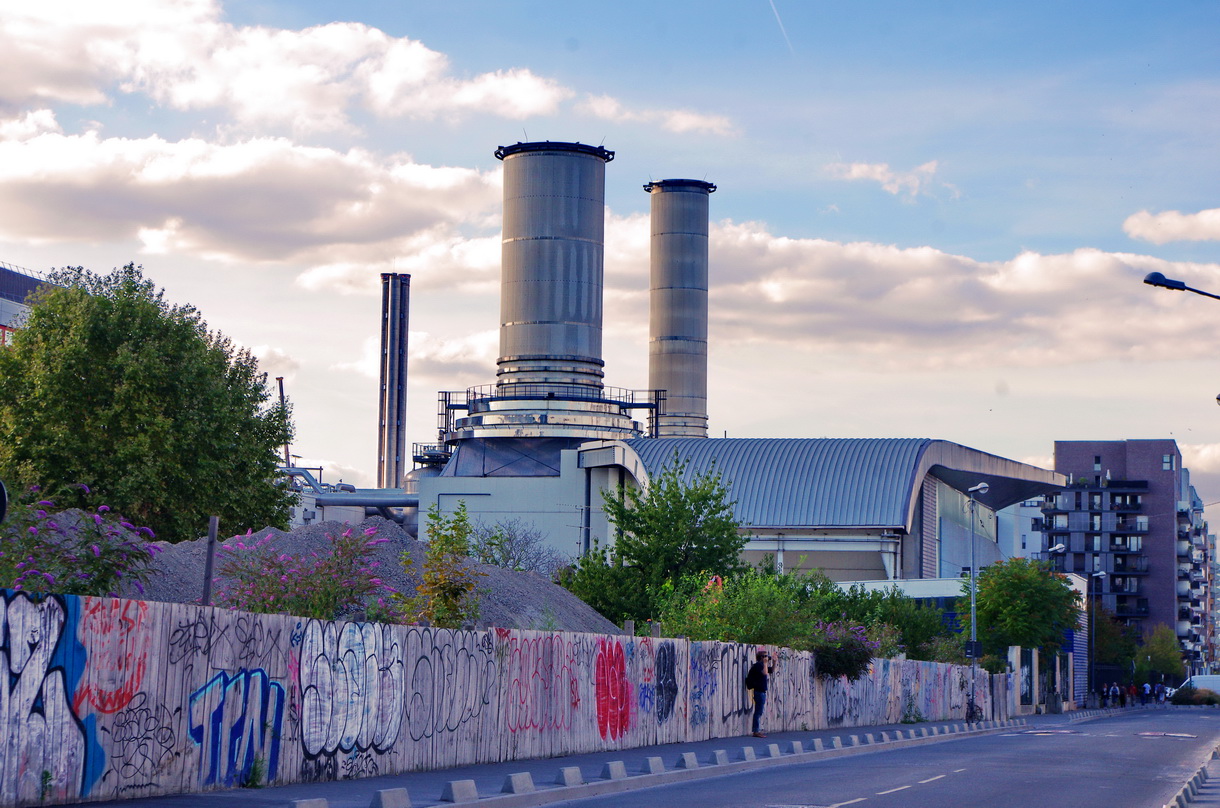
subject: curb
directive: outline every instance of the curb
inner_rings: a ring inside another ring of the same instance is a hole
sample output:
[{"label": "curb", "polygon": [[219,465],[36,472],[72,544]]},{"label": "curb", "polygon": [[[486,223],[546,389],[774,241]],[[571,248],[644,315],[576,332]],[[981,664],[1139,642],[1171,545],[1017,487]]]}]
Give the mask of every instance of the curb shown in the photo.
[{"label": "curb", "polygon": [[1196,772],[1182,787],[1177,793],[1171,802],[1165,804],[1164,808],[1184,808],[1194,801],[1200,790],[1210,779],[1208,768],[1212,760],[1220,759],[1220,746],[1216,746]]},{"label": "curb", "polygon": [[[603,767],[601,779],[584,782],[579,769],[572,767],[561,768],[554,785],[537,789],[529,773],[511,774],[506,777],[500,794],[480,797],[473,780],[450,781],[445,787],[440,802],[452,804],[475,804],[497,808],[533,808],[553,803],[732,774],[785,765],[794,765],[906,747],[999,733],[1013,728],[1028,726],[1028,721],[1024,718],[937,727],[881,732],[879,739],[872,734],[850,736],[846,746],[838,735],[826,740],[816,738],[806,744],[799,741],[789,742],[785,751],[776,743],[769,744],[760,757],[752,746],[740,747],[734,760],[730,760],[728,749],[712,750],[705,762],[698,761],[694,752],[682,753],[669,769],[659,757],[648,758],[641,773],[627,774],[623,761],[610,761]],[[406,788],[377,791],[370,808],[413,808]],[[329,808],[326,797],[290,800],[289,808]]]}]

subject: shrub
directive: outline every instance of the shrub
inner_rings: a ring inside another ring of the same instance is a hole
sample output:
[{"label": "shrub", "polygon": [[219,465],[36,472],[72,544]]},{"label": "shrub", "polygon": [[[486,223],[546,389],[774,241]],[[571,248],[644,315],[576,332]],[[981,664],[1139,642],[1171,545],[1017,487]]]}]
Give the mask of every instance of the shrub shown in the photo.
[{"label": "shrub", "polygon": [[[103,504],[87,510],[74,509],[54,513],[55,500],[42,496],[40,487],[34,485],[14,503],[8,519],[0,527],[0,587],[20,591],[37,591],[79,595],[116,596],[123,582],[128,581],[142,594],[143,584],[151,574],[149,567],[156,549],[149,541],[155,537],[151,528],[135,526]],[[91,492],[87,485],[78,485],[81,494],[87,497]]]},{"label": "shrub", "polygon": [[818,621],[810,637],[810,650],[814,652],[817,674],[823,678],[836,678],[842,676],[854,681],[868,671],[872,659],[878,648],[878,644],[868,638],[864,627],[844,620],[825,622]]},{"label": "shrub", "polygon": [[[424,621],[433,626],[456,629],[478,620],[479,602],[476,590],[477,579],[485,574],[473,568],[468,559],[472,529],[463,500],[451,517],[444,517],[435,503],[428,511],[427,547],[421,582],[414,597],[394,593],[390,599],[398,609],[400,618],[410,622]],[[405,568],[413,563],[411,556],[405,552],[402,559]]]},{"label": "shrub", "polygon": [[1220,705],[1220,694],[1208,689],[1187,686],[1177,689],[1170,699],[1171,703],[1177,705]]},{"label": "shrub", "polygon": [[332,545],[328,552],[312,552],[300,558],[284,553],[278,553],[270,546],[274,533],[248,544],[251,534],[236,537],[221,547],[222,556],[217,583],[229,582],[217,591],[217,603],[231,608],[264,613],[287,613],[297,616],[326,620],[334,619],[342,613],[362,609],[366,602],[391,591],[377,576],[378,562],[371,559],[373,548],[390,540],[376,537],[377,527],[366,528],[358,537],[350,526],[338,537],[326,534]]}]

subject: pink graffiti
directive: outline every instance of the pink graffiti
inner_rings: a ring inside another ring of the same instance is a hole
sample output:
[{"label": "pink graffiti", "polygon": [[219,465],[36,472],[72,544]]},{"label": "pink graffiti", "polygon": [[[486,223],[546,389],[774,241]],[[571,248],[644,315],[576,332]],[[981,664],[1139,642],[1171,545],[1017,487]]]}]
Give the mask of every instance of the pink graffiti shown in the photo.
[{"label": "pink graffiti", "polygon": [[86,701],[96,712],[110,714],[126,708],[141,688],[146,669],[150,638],[146,621],[148,606],[145,602],[83,596],[83,613],[79,622],[78,637],[88,650],[88,662],[83,677],[73,698],[73,709],[77,712]]},{"label": "pink graffiti", "polygon": [[513,733],[523,730],[566,730],[572,726],[573,717],[580,703],[579,689],[575,668],[573,643],[558,635],[529,639],[502,636],[507,650],[507,688],[505,702],[506,727]]},{"label": "pink graffiti", "polygon": [[632,713],[631,685],[627,678],[623,646],[619,641],[599,638],[595,666],[595,687],[598,729],[603,739],[617,740],[630,728]]}]

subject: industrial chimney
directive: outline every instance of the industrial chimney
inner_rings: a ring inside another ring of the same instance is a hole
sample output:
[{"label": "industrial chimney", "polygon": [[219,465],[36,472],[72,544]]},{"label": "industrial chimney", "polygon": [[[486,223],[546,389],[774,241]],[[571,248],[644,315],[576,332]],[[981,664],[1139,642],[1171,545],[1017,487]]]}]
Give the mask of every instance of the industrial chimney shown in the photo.
[{"label": "industrial chimney", "polygon": [[382,273],[382,313],[379,417],[378,488],[401,488],[409,461],[406,455],[405,433],[408,331],[410,284],[410,274]]},{"label": "industrial chimney", "polygon": [[[495,386],[467,390],[465,405],[442,401],[442,439],[447,442],[469,438],[536,437],[603,439],[638,437],[642,431],[628,411],[638,405],[630,391],[607,390],[603,385],[602,341],[605,166],[615,155],[603,147],[577,143],[543,141],[499,147],[494,155],[503,162],[503,215],[500,350]],[[451,422],[445,411],[464,408],[468,414]]]},{"label": "industrial chimney", "polygon": [[644,185],[651,198],[650,300],[649,388],[665,391],[665,400],[655,419],[653,432],[658,437],[707,437],[708,245],[709,219],[709,195],[716,190],[716,185],[704,181],[687,179],[666,179]]}]

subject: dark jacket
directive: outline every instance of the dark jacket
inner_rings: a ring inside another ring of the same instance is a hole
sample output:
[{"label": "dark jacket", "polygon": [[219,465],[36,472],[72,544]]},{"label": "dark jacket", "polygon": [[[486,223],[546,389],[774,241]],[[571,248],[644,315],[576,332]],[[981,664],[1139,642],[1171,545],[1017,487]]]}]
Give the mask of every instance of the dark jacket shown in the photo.
[{"label": "dark jacket", "polygon": [[745,688],[764,693],[768,691],[769,675],[775,669],[772,665],[769,669],[763,661],[756,661],[751,667],[745,679]]}]

